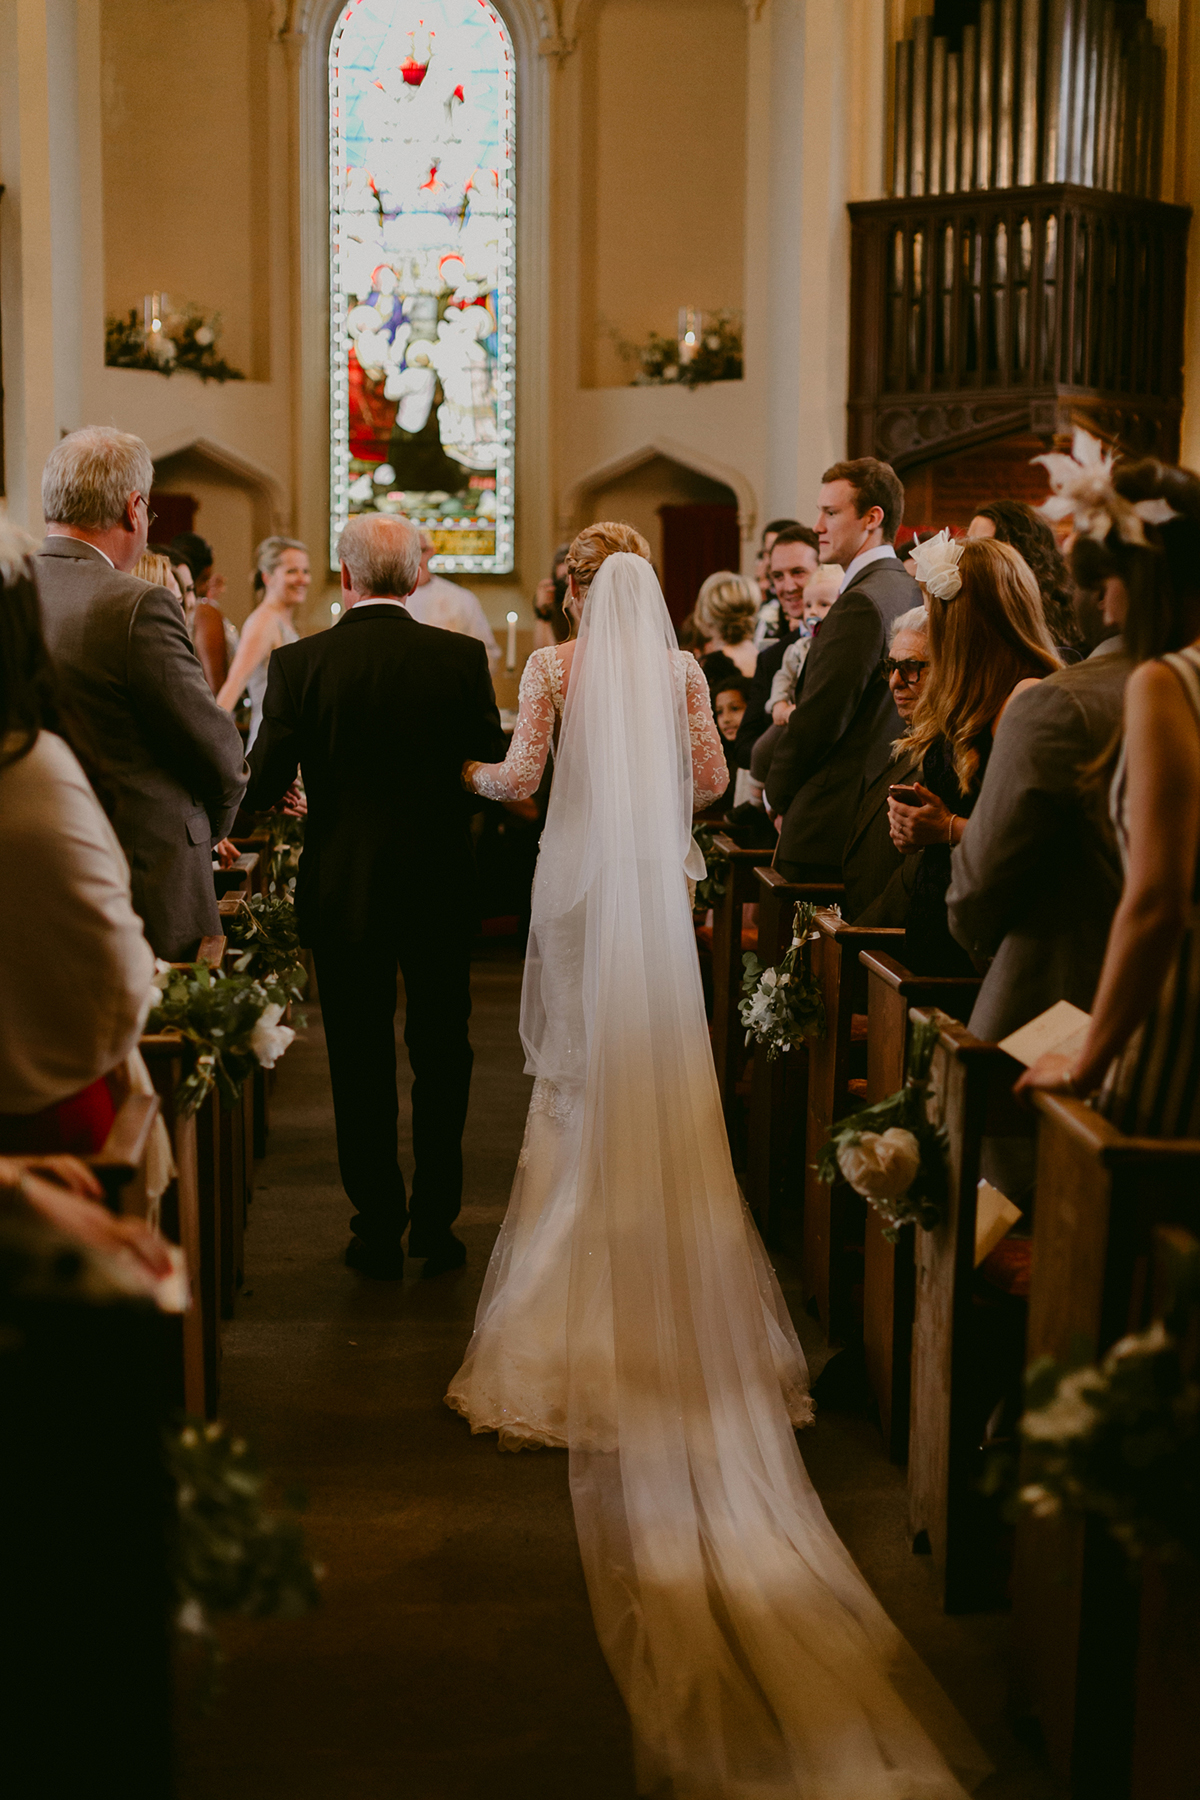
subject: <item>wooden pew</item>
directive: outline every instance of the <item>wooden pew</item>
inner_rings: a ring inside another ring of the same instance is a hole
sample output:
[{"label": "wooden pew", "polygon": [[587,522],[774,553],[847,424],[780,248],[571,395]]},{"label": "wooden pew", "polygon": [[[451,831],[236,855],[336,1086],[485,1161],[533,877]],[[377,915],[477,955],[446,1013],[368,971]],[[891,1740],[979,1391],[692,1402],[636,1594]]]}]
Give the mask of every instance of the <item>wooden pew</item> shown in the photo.
[{"label": "wooden pew", "polygon": [[[246,1203],[252,1198],[254,1161],[263,1159],[266,1153],[269,1124],[270,1071],[255,1067],[245,1096],[247,1144],[243,1154],[246,1175]],[[218,901],[218,911],[223,919],[232,918],[245,903],[245,895],[233,894]],[[262,861],[259,866],[265,882],[266,862]],[[307,967],[312,960],[306,951],[303,957]],[[239,1260],[239,1285],[241,1265]]]},{"label": "wooden pew", "polygon": [[171,1142],[177,1173],[162,1199],[161,1220],[164,1236],[182,1246],[192,1289],[192,1304],[179,1320],[180,1346],[180,1377],[176,1404],[190,1415],[214,1417],[216,1409],[217,1322],[214,1309],[206,1312],[201,1284],[202,1213],[198,1166],[196,1116],[182,1117],[175,1104],[175,1095],[184,1076],[188,1060],[184,1041],[174,1033],[144,1035],[138,1044],[155,1086]]},{"label": "wooden pew", "polygon": [[724,893],[715,897],[713,907],[712,950],[713,1006],[711,1032],[714,1064],[726,1123],[732,1139],[737,1085],[749,1055],[745,1043],[745,1030],[738,1012],[743,976],[743,908],[754,902],[757,892],[756,869],[770,863],[768,851],[742,848],[724,834],[714,834],[714,844],[724,857]]},{"label": "wooden pew", "polygon": [[[904,1463],[908,1449],[911,1379],[911,1349],[915,1272],[912,1226],[905,1228],[896,1244],[885,1238],[879,1215],[868,1207],[865,1229],[863,1285],[863,1336],[867,1377],[879,1410],[881,1430],[887,1452],[894,1461]],[[867,1101],[873,1103],[897,1091],[904,1083],[910,1037],[910,1010],[914,1007],[938,1009],[965,1023],[981,985],[978,979],[916,976],[883,946],[866,946],[860,954],[866,977],[866,1009],[868,1016]]]},{"label": "wooden pew", "polygon": [[257,851],[241,852],[232,867],[223,870],[214,868],[213,873],[214,884],[218,898],[224,898],[231,894],[243,893],[248,896],[252,890],[252,884],[261,860]]},{"label": "wooden pew", "polygon": [[250,892],[265,896],[269,872],[270,839],[266,831],[243,837],[236,836],[231,838],[240,855],[253,855],[258,859],[250,875]]},{"label": "wooden pew", "polygon": [[[804,1132],[808,1049],[797,1049],[770,1062],[764,1046],[753,1044],[749,1117],[749,1153],[746,1189],[748,1203],[764,1236],[771,1235],[773,1208],[777,1205],[789,1160],[795,1160],[795,1131]],[[841,884],[792,884],[770,867],[755,868],[758,909],[758,957],[763,966],[776,966],[791,943],[795,904],[803,900],[826,906],[839,902],[844,892]]]},{"label": "wooden pew", "polygon": [[[1005,1571],[996,1554],[995,1509],[979,1495],[980,1448],[995,1395],[987,1384],[987,1366],[1008,1352],[1014,1378],[1021,1367],[1022,1303],[997,1294],[990,1309],[978,1295],[975,1268],[976,1218],[981,1149],[985,1135],[1017,1135],[1028,1118],[1012,1097],[1012,1087],[1022,1068],[996,1046],[981,1042],[945,1013],[914,1008],[914,1018],[936,1021],[940,1029],[930,1075],[930,1114],[949,1140],[947,1194],[943,1220],[932,1230],[914,1230],[916,1274],[912,1347],[912,1381],[908,1484],[910,1534],[915,1548],[929,1546],[947,1612],[962,1612],[1002,1603]],[[1005,1329],[1018,1341],[1006,1345]]]},{"label": "wooden pew", "polygon": [[[1039,1094],[1036,1196],[1027,1356],[1069,1360],[1081,1343],[1097,1358],[1145,1316],[1153,1232],[1164,1225],[1200,1233],[1200,1141],[1128,1138],[1092,1109],[1070,1097]],[[1097,1522],[1023,1516],[1017,1527],[1014,1575],[1014,1707],[1038,1721],[1054,1775],[1079,1800],[1130,1794],[1133,1725],[1131,1715],[1137,1592],[1127,1579],[1124,1555]],[[1142,1784],[1137,1799],[1167,1800],[1165,1791]],[[1127,1645],[1123,1659],[1113,1649]]]},{"label": "wooden pew", "polygon": [[160,1110],[159,1096],[129,1092],[122,1100],[101,1150],[86,1160],[103,1188],[105,1202],[113,1212],[145,1218],[149,1212],[145,1178],[145,1160],[151,1132]]},{"label": "wooden pew", "polygon": [[833,910],[823,909],[815,915],[819,938],[813,949],[813,970],[820,983],[825,1011],[825,1036],[811,1040],[808,1055],[807,1120],[804,1197],[803,1293],[806,1301],[813,1304],[831,1340],[843,1342],[857,1334],[849,1247],[862,1241],[864,1201],[841,1181],[831,1187],[820,1180],[814,1163],[833,1123],[853,1110],[854,1100],[849,1083],[861,1073],[852,1062],[851,1048],[855,1016],[866,1012],[866,975],[858,956],[863,949],[894,947],[903,941],[903,930],[859,927],[845,923]]}]

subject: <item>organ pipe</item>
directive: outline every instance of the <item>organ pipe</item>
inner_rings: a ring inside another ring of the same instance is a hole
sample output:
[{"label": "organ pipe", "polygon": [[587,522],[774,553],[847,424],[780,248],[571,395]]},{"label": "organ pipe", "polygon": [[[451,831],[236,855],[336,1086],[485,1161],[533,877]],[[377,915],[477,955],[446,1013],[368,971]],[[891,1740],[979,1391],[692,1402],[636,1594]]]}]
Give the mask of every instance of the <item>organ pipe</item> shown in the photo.
[{"label": "organ pipe", "polygon": [[1161,176],[1164,55],[1144,10],[1109,0],[978,0],[972,20],[963,26],[960,49],[935,31],[931,14],[914,20],[910,35],[896,45],[892,192],[896,195],[922,195],[1065,182],[1142,197],[1156,197]]}]

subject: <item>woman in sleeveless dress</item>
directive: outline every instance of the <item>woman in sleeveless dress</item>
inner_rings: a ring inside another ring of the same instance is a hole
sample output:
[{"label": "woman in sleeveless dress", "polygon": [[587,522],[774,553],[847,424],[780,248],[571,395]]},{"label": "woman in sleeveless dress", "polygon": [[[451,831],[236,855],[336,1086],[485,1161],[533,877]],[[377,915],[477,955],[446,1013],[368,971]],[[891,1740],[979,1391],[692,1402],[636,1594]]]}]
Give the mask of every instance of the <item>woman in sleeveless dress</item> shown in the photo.
[{"label": "woman in sleeveless dress", "polygon": [[[1137,1135],[1200,1138],[1200,476],[1144,458],[1113,469],[1107,494],[1085,489],[1074,516],[1089,540],[1073,557],[1107,582],[1106,604],[1125,603],[1125,647],[1135,668],[1126,686],[1123,736],[1109,793],[1125,873],[1125,885],[1111,930],[1086,1041],[1077,1056],[1045,1055],[1022,1077],[1017,1090],[1036,1088],[1098,1096],[1098,1106],[1122,1131]],[[1059,476],[1068,495],[1083,481],[1066,470]]]},{"label": "woman in sleeveless dress", "polygon": [[981,788],[996,730],[1010,702],[1061,665],[1044,617],[1041,593],[1025,560],[1011,546],[991,539],[953,543],[946,531],[916,548],[913,561],[926,598],[931,666],[908,733],[897,748],[924,755],[919,780],[909,784],[922,799],[920,806],[888,800],[892,840],[904,856],[922,852],[911,890],[904,954],[905,966],[925,976],[970,977],[977,973],[971,960],[950,934],[946,898],[950,882],[952,850],[962,839]]},{"label": "woman in sleeveless dress", "polygon": [[299,641],[294,618],[306,598],[311,578],[307,548],[301,541],[273,536],[261,542],[256,549],[254,582],[256,605],[244,627],[226,678],[216,697],[219,705],[229,712],[235,711],[244,693],[249,695],[251,710],[247,749],[253,745],[261,724],[270,655],[282,645]]},{"label": "woman in sleeveless dress", "polygon": [[639,1792],[702,1800],[958,1800],[988,1767],[977,1744],[879,1606],[827,1521],[798,1454],[793,1428],[811,1417],[804,1360],[781,1295],[733,1175],[708,1040],[687,883],[704,869],[691,835],[692,812],[723,792],[727,776],[702,671],[678,650],[645,542],[626,525],[594,525],[572,543],[568,568],[579,639],[535,652],[523,674],[519,723],[503,765],[467,765],[463,777],[476,793],[512,800],[533,792],[552,746],[555,774],[534,889],[520,1031],[535,1084],[510,1206],[491,1260],[467,1356],[446,1397],[476,1431],[497,1432],[502,1448],[566,1446],[577,1533],[598,1636],[632,1718]]}]

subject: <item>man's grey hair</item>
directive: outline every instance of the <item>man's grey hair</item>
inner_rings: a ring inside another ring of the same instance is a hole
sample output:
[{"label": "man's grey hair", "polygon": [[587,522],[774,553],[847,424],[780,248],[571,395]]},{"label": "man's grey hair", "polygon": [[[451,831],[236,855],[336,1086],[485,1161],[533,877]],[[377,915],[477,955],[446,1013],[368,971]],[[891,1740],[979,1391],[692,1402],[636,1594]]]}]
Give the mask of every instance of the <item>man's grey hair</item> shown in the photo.
[{"label": "man's grey hair", "polygon": [[95,530],[108,529],[119,522],[133,493],[149,497],[153,479],[153,462],[146,444],[138,437],[111,427],[87,426],[66,436],[54,447],[44,467],[41,489],[42,509],[45,522]]},{"label": "man's grey hair", "polygon": [[363,514],[350,519],[339,537],[336,554],[348,569],[352,588],[361,595],[402,598],[408,595],[415,586],[421,563],[422,548],[420,531],[405,519],[377,514]]},{"label": "man's grey hair", "polygon": [[892,622],[889,632],[889,649],[900,634],[909,634],[923,639],[928,637],[928,617],[925,607],[921,605],[910,610]]}]

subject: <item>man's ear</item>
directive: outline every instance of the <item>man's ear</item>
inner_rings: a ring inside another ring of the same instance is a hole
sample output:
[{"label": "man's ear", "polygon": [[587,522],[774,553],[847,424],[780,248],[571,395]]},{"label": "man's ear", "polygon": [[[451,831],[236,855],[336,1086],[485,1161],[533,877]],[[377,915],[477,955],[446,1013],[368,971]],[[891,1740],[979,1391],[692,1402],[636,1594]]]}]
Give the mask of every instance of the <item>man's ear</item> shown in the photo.
[{"label": "man's ear", "polygon": [[343,594],[353,593],[353,589],[347,564],[343,560],[340,565],[340,581]]},{"label": "man's ear", "polygon": [[136,490],[128,496],[125,509],[120,522],[122,528],[134,534],[138,530],[137,511],[139,494]]}]

